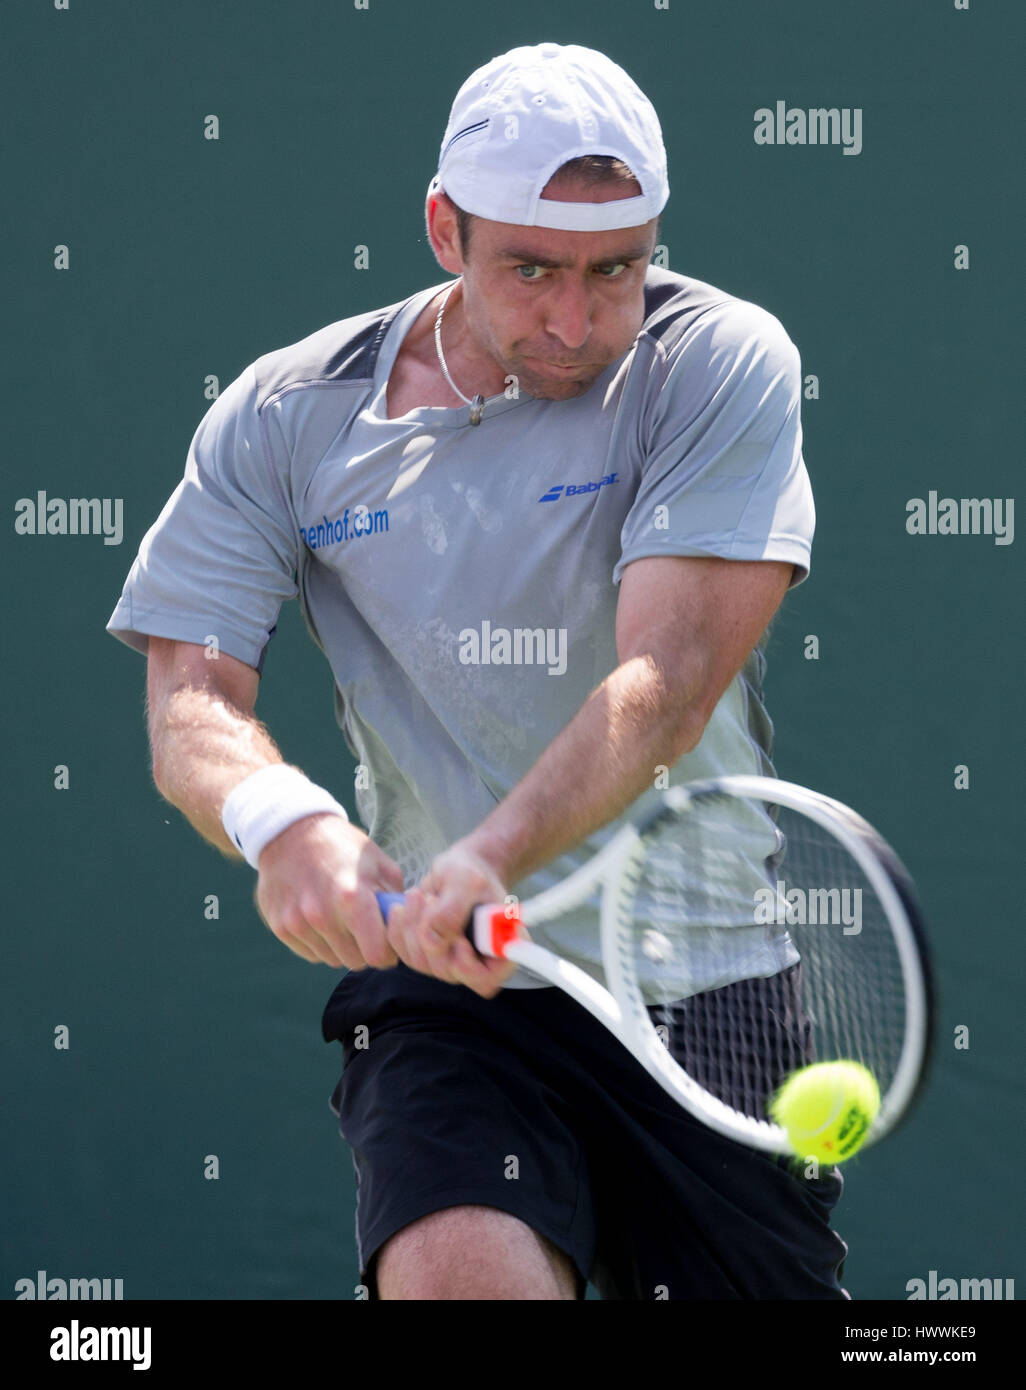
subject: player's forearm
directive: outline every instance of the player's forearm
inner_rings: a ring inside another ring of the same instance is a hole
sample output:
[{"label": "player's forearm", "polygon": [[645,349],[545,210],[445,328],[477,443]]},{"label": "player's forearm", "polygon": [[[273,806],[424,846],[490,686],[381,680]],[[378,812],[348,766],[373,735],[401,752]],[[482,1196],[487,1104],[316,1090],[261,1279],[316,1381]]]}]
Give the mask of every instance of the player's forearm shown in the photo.
[{"label": "player's forearm", "polygon": [[207,690],[191,688],[178,691],[170,697],[151,726],[154,780],[161,794],[182,813],[203,837],[228,856],[239,857],[238,849],[226,836],[220,817],[225,799],[240,781],[267,764],[282,762],[281,754],[261,721]]},{"label": "player's forearm", "polygon": [[617,667],[595,691],[567,727],[551,743],[528,774],[466,840],[466,846],[482,856],[507,884],[514,884],[618,815],[654,783],[658,766],[669,766],[698,743],[706,721],[690,684],[650,657],[637,657]]}]

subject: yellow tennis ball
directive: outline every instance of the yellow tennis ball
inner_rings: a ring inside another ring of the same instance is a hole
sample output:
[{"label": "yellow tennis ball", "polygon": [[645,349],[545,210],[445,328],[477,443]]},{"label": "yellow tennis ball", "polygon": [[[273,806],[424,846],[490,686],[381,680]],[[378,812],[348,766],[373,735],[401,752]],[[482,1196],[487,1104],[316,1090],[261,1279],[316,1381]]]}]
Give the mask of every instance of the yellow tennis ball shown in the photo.
[{"label": "yellow tennis ball", "polygon": [[876,1079],[866,1067],[851,1059],[810,1065],[792,1074],[777,1092],[770,1106],[771,1116],[786,1132],[797,1157],[813,1157],[823,1163],[836,1164],[850,1158],[861,1146],[880,1107],[880,1094]]}]

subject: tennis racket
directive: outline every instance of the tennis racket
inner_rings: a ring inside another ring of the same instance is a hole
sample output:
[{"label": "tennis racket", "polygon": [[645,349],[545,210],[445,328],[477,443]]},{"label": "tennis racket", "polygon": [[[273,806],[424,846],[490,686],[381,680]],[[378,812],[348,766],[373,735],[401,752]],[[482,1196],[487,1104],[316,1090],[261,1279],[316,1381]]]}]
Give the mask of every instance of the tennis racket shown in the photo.
[{"label": "tennis racket", "polygon": [[[729,776],[652,793],[594,857],[561,882],[527,901],[477,906],[467,931],[481,955],[504,958],[563,990],[609,1028],[657,1082],[691,1114],[730,1139],[768,1152],[794,1154],[786,1132],[770,1118],[770,1100],[788,1075],[813,1062],[854,1059],[874,1073],[882,1103],[863,1145],[881,1140],[906,1115],[924,1081],[933,1033],[933,993],[928,946],[912,880],[891,848],[865,820],[837,801],[787,782],[754,776]],[[531,929],[562,946],[561,928],[584,908],[598,911],[603,983],[588,970],[527,936]],[[383,916],[403,895],[378,894]]]}]

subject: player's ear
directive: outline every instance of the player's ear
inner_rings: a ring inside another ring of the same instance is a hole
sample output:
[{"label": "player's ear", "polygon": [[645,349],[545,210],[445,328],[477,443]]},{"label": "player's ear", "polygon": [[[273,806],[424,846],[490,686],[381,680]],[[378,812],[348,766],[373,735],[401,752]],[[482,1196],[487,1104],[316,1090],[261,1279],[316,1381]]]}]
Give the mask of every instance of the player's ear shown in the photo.
[{"label": "player's ear", "polygon": [[432,183],[427,195],[425,206],[425,216],[427,235],[436,259],[442,268],[452,274],[461,275],[464,262],[462,252],[456,208],[445,192]]}]

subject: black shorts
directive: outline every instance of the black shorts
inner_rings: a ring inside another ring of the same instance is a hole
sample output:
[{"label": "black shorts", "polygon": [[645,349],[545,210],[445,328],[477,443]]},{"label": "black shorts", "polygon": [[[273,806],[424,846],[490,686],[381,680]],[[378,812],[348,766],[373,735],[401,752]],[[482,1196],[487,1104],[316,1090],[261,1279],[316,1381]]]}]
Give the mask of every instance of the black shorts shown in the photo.
[{"label": "black shorts", "polygon": [[343,1041],[344,1071],[330,1101],[354,1158],[357,1186],[356,1232],[362,1279],[374,1297],[374,1256],[391,1236],[410,1223],[439,1209],[465,1204],[491,1206],[514,1215],[562,1249],[577,1266],[582,1294],[586,1280],[606,1299],[845,1299],[840,1281],[847,1248],[828,1222],[843,1185],[836,1167],[806,1179],[789,1161],[762,1154],[717,1135],[674,1103],[608,1030],[558,988],[504,990],[492,1000],[400,967],[351,973],[343,978],[324,1009],[324,1039]]}]

